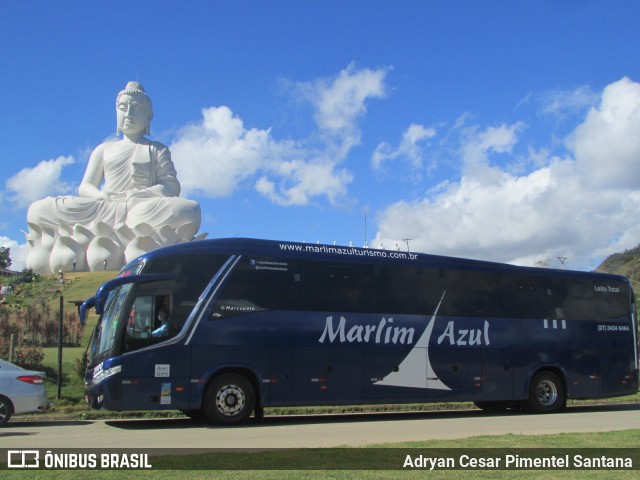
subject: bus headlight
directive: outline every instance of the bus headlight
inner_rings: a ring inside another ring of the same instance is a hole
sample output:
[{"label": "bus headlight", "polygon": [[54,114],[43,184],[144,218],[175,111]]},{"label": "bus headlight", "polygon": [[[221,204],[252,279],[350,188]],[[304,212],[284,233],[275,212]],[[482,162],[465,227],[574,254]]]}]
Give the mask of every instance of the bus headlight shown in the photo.
[{"label": "bus headlight", "polygon": [[93,384],[96,385],[102,382],[108,378],[121,372],[122,368],[120,364],[106,369],[103,369],[94,374],[93,380]]}]

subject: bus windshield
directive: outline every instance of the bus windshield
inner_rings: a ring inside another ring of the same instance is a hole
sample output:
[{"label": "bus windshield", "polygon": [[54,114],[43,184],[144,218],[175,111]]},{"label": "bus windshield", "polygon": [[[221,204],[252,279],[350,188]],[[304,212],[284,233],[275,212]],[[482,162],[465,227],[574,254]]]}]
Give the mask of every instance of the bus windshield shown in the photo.
[{"label": "bus windshield", "polygon": [[110,292],[101,320],[97,327],[95,338],[92,347],[92,363],[97,359],[113,349],[115,345],[116,334],[118,330],[118,326],[125,300],[133,284],[129,283],[121,286]]},{"label": "bus windshield", "polygon": [[176,262],[172,257],[164,258],[145,264],[145,273],[139,273],[143,268],[138,265],[134,269],[126,270],[116,278],[107,282],[98,289],[94,298],[96,312],[101,315],[96,328],[92,344],[89,365],[94,366],[107,358],[134,351],[175,337],[181,330],[204,289],[211,281],[212,277],[228,259],[228,255],[214,253],[210,255],[189,255],[182,257],[180,262]]}]

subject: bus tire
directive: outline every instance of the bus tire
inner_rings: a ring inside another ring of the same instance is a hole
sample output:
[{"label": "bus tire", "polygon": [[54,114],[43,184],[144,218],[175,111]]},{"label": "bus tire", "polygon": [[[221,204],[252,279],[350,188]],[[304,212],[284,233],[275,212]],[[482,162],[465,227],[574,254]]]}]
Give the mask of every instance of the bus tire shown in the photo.
[{"label": "bus tire", "polygon": [[245,377],[237,374],[225,374],[213,379],[205,391],[202,409],[207,419],[212,423],[220,425],[235,425],[243,423],[249,418],[255,407],[255,393],[252,385]]},{"label": "bus tire", "polygon": [[559,377],[555,374],[549,371],[541,371],[535,375],[531,384],[529,398],[527,402],[527,406],[530,411],[537,413],[554,413],[563,409],[566,404],[566,395],[564,385]]},{"label": "bus tire", "polygon": [[262,422],[264,419],[264,407],[260,406],[256,406],[254,410],[254,418],[256,422]]}]

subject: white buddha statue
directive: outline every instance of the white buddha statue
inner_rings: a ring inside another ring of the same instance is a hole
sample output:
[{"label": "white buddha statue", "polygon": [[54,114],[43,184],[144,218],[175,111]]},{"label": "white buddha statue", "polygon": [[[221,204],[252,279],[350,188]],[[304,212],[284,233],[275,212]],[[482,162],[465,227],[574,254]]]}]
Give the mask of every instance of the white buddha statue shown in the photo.
[{"label": "white buddha statue", "polygon": [[153,114],[151,102],[140,82],[129,82],[116,99],[117,133],[123,135],[121,140],[101,144],[91,154],[84,177],[79,187],[79,196],[48,197],[33,203],[27,213],[28,232],[27,236],[28,246],[27,266],[38,272],[55,272],[75,265],[77,270],[117,270],[137,255],[162,246],[192,240],[200,227],[201,213],[198,203],[178,197],[180,188],[168,146],[147,139]]}]

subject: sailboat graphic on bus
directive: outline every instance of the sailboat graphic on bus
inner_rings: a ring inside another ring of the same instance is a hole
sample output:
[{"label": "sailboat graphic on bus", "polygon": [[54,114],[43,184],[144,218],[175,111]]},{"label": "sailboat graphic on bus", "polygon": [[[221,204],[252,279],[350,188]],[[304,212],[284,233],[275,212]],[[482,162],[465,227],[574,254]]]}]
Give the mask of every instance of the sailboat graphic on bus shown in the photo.
[{"label": "sailboat graphic on bus", "polygon": [[445,290],[425,330],[412,349],[399,365],[398,370],[392,372],[381,380],[374,382],[374,385],[407,387],[414,388],[424,388],[440,390],[452,390],[439,379],[431,364],[429,356],[429,344],[437,314],[444,298],[446,292]]}]

